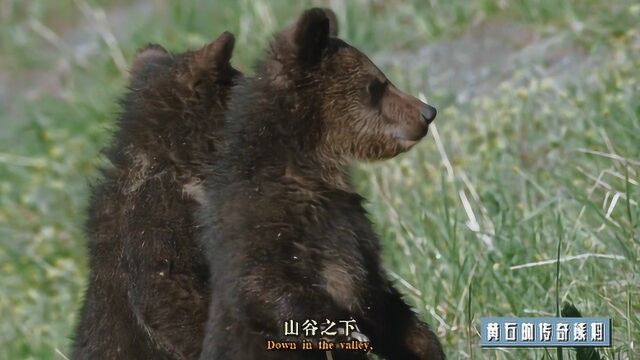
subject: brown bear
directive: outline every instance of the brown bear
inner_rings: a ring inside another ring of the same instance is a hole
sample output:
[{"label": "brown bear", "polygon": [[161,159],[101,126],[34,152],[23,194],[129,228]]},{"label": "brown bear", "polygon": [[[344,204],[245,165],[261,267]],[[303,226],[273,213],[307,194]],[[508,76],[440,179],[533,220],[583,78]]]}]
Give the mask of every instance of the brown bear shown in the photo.
[{"label": "brown bear", "polygon": [[423,138],[436,115],[434,108],[397,89],[365,55],[336,36],[335,15],[329,10],[315,8],[307,11],[290,27],[276,35],[256,69],[255,77],[242,79],[232,90],[223,130],[225,141],[218,161],[211,166],[205,182],[206,199],[197,216],[203,228],[200,239],[206,251],[211,273],[211,304],[201,359],[231,360],[240,359],[365,359],[365,351],[300,351],[268,350],[270,340],[304,340],[285,332],[310,321],[316,321],[319,333],[328,329],[331,322],[356,320],[359,339],[369,339],[374,353],[386,359],[444,359],[445,355],[435,334],[423,323],[403,300],[381,266],[379,241],[362,205],[363,198],[353,191],[346,168],[353,161],[370,161],[390,158],[408,150]]},{"label": "brown bear", "polygon": [[151,45],[139,51],[132,67],[129,90],[121,102],[122,110],[112,143],[106,151],[110,166],[102,170],[102,178],[92,189],[86,232],[88,237],[90,273],[84,301],[74,338],[72,359],[195,359],[200,354],[209,300],[209,272],[203,251],[196,240],[195,210],[203,200],[201,186],[204,166],[214,160],[221,142],[221,123],[231,85],[241,74],[229,64],[234,44],[233,34],[223,33],[218,39],[198,50],[174,55],[157,45]]}]

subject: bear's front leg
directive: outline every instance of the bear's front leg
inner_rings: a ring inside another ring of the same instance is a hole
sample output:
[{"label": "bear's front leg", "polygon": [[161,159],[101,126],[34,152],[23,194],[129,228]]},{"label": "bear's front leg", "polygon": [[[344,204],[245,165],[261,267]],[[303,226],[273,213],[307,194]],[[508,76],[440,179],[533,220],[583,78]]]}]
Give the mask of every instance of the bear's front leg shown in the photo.
[{"label": "bear's front leg", "polygon": [[[306,277],[299,273],[281,272],[279,268],[268,271],[261,265],[252,262],[252,269],[245,269],[244,274],[233,285],[213,290],[213,297],[201,359],[228,360],[270,360],[274,359],[301,360],[326,360],[328,351],[318,349],[318,341],[323,338],[321,323],[326,319],[336,320],[349,318],[349,314],[332,300],[328,293],[312,281],[305,281]],[[296,351],[286,350],[267,350],[271,342],[300,344],[303,339],[313,344],[312,349],[304,350],[299,347]],[[367,358],[365,351],[331,351],[333,360],[363,360]],[[315,334],[307,334],[302,324],[308,320],[317,320],[317,329]],[[222,288],[233,291],[225,296]],[[225,274],[231,278],[236,276]]]},{"label": "bear's front leg", "polygon": [[326,291],[311,282],[297,281],[291,275],[287,276],[283,274],[279,275],[272,270],[268,272],[258,270],[243,278],[240,283],[238,298],[242,316],[254,330],[268,333],[275,336],[282,336],[285,322],[292,320],[301,324],[307,320],[315,320],[319,323],[327,319],[349,318],[349,314],[345,310],[340,308]]},{"label": "bear's front leg", "polygon": [[421,321],[405,302],[398,291],[388,282],[388,287],[382,294],[377,303],[365,317],[366,321],[363,326],[365,334],[371,337],[375,352],[388,360],[442,360],[447,359],[438,338],[428,325]]}]

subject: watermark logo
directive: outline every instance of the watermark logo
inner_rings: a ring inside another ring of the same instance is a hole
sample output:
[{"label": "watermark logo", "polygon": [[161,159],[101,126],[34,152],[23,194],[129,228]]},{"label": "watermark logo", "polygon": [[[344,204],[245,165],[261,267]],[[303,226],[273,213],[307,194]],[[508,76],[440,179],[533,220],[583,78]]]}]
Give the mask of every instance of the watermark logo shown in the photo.
[{"label": "watermark logo", "polygon": [[604,317],[518,317],[482,317],[481,322],[481,337],[480,346],[485,347],[577,347],[581,346],[590,347],[607,347],[611,345],[611,319]]}]

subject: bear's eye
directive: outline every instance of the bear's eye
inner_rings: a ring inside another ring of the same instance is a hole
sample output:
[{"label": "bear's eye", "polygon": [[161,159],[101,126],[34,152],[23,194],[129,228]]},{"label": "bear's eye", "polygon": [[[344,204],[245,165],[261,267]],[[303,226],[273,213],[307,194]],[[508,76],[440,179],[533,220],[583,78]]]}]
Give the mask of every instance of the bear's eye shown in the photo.
[{"label": "bear's eye", "polygon": [[371,97],[372,105],[376,105],[379,103],[383,96],[387,86],[387,82],[385,81],[383,82],[378,79],[373,79],[369,84],[367,90]]}]

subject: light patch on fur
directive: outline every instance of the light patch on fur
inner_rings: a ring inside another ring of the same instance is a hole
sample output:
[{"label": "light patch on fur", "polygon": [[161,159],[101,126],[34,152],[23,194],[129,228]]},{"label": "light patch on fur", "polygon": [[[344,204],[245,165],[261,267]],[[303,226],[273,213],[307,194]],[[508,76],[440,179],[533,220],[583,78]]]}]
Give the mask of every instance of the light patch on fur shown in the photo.
[{"label": "light patch on fur", "polygon": [[148,174],[151,163],[147,155],[143,153],[138,153],[133,156],[133,162],[126,184],[124,191],[127,194],[135,192],[142,186],[147,179]]},{"label": "light patch on fur", "polygon": [[325,282],[325,286],[327,291],[338,305],[342,306],[350,310],[357,306],[358,294],[356,294],[356,281],[354,275],[349,273],[341,264],[325,264],[322,271],[322,276]]},{"label": "light patch on fur", "polygon": [[207,203],[206,199],[206,195],[202,181],[194,178],[190,182],[185,184],[182,190],[184,195],[188,196],[199,203],[199,204],[204,205]]},{"label": "light patch on fur", "polygon": [[276,58],[266,63],[266,73],[271,85],[277,88],[281,89],[285,89],[290,87],[293,85],[291,81],[287,76],[285,71],[283,70],[284,66],[279,59]]}]

